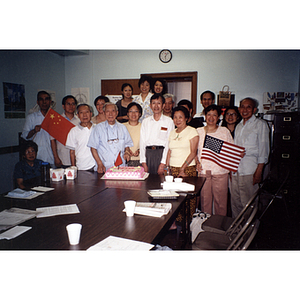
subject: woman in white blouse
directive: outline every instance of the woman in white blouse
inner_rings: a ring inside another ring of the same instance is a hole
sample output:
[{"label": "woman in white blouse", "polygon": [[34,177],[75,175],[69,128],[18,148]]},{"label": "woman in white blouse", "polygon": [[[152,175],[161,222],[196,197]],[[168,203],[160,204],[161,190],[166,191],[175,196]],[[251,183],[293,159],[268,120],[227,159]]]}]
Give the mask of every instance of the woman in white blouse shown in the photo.
[{"label": "woman in white blouse", "polygon": [[140,90],[141,93],[133,100],[133,102],[137,102],[142,107],[143,113],[143,114],[140,119],[140,122],[147,117],[153,115],[153,113],[150,107],[150,99],[153,94],[152,92],[151,94],[152,81],[152,77],[146,75],[142,75],[138,83]]}]

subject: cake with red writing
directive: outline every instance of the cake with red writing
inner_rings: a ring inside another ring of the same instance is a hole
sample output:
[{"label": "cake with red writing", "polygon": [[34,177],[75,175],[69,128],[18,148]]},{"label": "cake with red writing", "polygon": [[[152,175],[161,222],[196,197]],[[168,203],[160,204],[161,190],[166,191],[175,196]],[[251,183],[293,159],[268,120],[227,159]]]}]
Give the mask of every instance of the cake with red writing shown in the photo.
[{"label": "cake with red writing", "polygon": [[126,179],[128,180],[141,179],[144,177],[145,173],[144,168],[140,166],[136,167],[114,167],[108,169],[105,173],[104,178],[107,179]]}]

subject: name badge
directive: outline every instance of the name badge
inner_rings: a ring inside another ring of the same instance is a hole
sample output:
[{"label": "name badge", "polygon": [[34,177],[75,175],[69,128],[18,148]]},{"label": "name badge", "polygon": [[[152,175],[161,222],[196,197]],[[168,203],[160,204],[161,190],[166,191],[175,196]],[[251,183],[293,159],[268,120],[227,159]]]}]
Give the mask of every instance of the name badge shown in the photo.
[{"label": "name badge", "polygon": [[163,131],[167,131],[167,128],[165,127],[161,127],[162,132]]}]

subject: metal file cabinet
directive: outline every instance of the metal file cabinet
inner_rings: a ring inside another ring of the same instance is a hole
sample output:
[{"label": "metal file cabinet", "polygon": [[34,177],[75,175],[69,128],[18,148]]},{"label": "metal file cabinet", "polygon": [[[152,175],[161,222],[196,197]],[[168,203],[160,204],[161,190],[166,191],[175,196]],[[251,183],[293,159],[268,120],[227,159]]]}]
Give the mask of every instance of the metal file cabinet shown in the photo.
[{"label": "metal file cabinet", "polygon": [[300,112],[289,112],[285,113],[274,113],[273,134],[271,162],[271,168],[276,171],[279,179],[283,179],[288,171],[290,172],[289,179],[286,188],[287,192],[292,192],[299,191],[300,181],[300,175],[299,177],[300,169]]}]

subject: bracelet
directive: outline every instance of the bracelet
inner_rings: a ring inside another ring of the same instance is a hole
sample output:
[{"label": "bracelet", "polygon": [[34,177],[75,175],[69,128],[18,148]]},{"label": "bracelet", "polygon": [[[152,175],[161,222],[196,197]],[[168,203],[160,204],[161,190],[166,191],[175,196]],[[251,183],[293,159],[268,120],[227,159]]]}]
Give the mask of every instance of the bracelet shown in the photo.
[{"label": "bracelet", "polygon": [[186,160],[185,162],[188,167],[189,164]]}]

